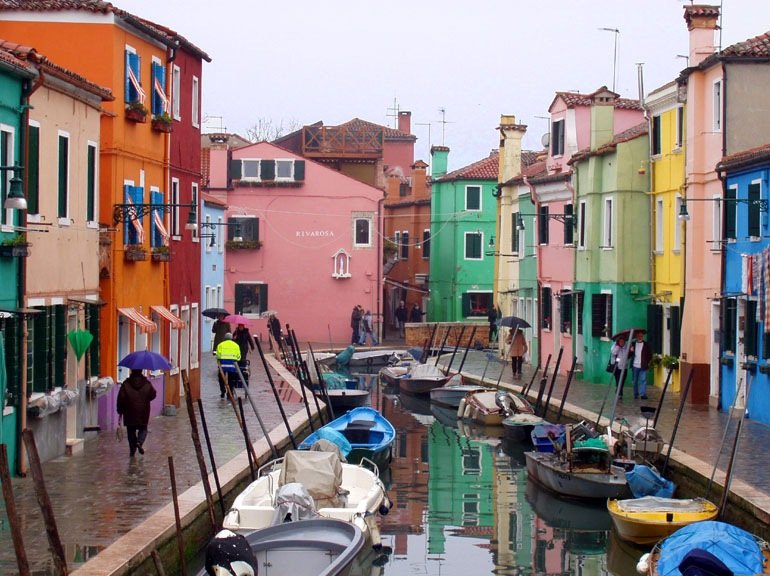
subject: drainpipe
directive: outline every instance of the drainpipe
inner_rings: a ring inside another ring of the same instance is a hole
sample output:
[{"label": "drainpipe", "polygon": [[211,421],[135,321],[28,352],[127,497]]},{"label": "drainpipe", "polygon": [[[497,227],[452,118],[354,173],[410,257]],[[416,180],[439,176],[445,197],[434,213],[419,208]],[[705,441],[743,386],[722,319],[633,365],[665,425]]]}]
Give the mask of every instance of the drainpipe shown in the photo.
[{"label": "drainpipe", "polygon": [[[542,273],[541,266],[542,258],[540,252],[539,237],[535,246],[536,268],[536,286],[537,292],[536,297],[537,307],[536,311],[537,315],[538,355],[538,364],[540,364],[542,359],[542,323],[541,318],[542,304],[541,300],[542,296],[542,288],[541,283]],[[522,176],[522,180],[529,189],[530,199],[535,208],[536,218],[539,217],[539,204],[534,185],[532,185],[526,176]],[[532,230],[534,239],[535,230]],[[526,254],[526,245],[524,249]],[[546,226],[549,226],[547,221]]]},{"label": "drainpipe", "polygon": [[384,321],[383,312],[381,308],[381,299],[384,288],[382,281],[383,255],[383,251],[382,247],[384,230],[384,221],[383,214],[385,197],[384,196],[377,200],[377,226],[378,230],[377,239],[377,291],[377,313],[380,320],[378,328],[378,342],[382,342],[383,337]]}]

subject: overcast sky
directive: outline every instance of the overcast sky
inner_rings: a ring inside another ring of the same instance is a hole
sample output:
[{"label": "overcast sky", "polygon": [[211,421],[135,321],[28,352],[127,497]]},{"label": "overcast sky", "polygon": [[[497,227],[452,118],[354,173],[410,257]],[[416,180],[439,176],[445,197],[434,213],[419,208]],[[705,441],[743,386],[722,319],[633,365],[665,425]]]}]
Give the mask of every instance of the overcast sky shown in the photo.
[{"label": "overcast sky", "polygon": [[[213,60],[203,68],[203,101],[204,131],[225,130],[242,134],[262,118],[276,125],[299,126],[319,121],[332,126],[356,117],[393,127],[393,108],[412,112],[412,133],[417,136],[416,157],[429,161],[429,145],[443,144],[450,147],[450,170],[484,158],[498,145],[497,125],[501,114],[512,114],[528,128],[523,147],[539,150],[541,135],[548,130],[547,111],[556,91],[592,92],[602,85],[613,87],[614,46],[617,38],[616,91],[624,97],[638,98],[637,62],[643,63],[645,94],[674,79],[685,66],[689,40],[683,13],[687,0],[395,0],[217,0],[112,0],[118,7],[174,29],[208,53]],[[770,0],[723,0],[721,42],[724,47],[770,31]]]}]

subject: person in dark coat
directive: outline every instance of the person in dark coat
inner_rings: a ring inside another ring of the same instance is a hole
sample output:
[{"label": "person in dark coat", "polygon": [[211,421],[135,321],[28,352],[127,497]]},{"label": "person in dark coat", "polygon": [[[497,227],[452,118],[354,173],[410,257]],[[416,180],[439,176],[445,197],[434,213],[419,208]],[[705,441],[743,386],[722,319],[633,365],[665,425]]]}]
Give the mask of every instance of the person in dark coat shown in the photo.
[{"label": "person in dark coat", "polygon": [[215,354],[217,346],[224,340],[225,334],[231,332],[231,328],[229,323],[224,321],[226,314],[220,314],[213,324],[212,327],[212,333],[214,334],[213,343],[213,351]]},{"label": "person in dark coat", "polygon": [[248,385],[250,372],[249,367],[248,355],[250,351],[255,349],[255,345],[249,330],[244,324],[238,324],[233,335],[233,340],[239,345],[241,353],[241,358],[238,362],[240,368],[246,382]]},{"label": "person in dark coat", "polygon": [[279,320],[275,314],[270,314],[268,321],[268,328],[274,342],[280,347],[280,343],[282,342],[282,337],[281,324]]},{"label": "person in dark coat", "polygon": [[130,452],[130,457],[134,457],[137,450],[144,455],[143,445],[147,436],[147,428],[150,416],[150,407],[152,400],[156,398],[157,393],[152,384],[139,369],[132,369],[128,378],[121,384],[117,399],[117,411],[119,415],[118,425],[125,425],[127,429],[127,435]]},{"label": "person in dark coat", "polygon": [[405,324],[407,320],[407,310],[405,306],[405,302],[401,300],[399,305],[395,312],[396,325],[399,329],[400,336],[402,339],[405,335]]},{"label": "person in dark coat", "polygon": [[352,330],[351,344],[355,345],[359,344],[360,336],[360,328],[361,320],[363,316],[363,309],[359,304],[353,307],[351,315],[351,321],[350,325]]},{"label": "person in dark coat", "polygon": [[414,303],[409,316],[409,321],[413,323],[417,323],[422,322],[422,318],[424,314],[420,307],[417,303]]}]

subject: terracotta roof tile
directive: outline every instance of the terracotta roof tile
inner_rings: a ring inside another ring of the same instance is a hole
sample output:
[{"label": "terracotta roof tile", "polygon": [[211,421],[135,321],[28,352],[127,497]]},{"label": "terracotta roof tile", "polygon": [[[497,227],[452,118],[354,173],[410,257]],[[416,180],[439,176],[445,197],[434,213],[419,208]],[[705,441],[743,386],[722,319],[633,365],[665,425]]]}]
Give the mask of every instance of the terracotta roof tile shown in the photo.
[{"label": "terracotta roof tile", "polygon": [[[575,92],[571,92],[557,91],[554,100],[558,97],[562,98],[569,109],[576,106],[591,106],[593,96],[602,91],[606,91],[611,92],[606,87],[602,87],[592,93],[586,94]],[[614,107],[619,109],[638,110],[642,110],[639,100],[617,97],[614,103]]]},{"label": "terracotta roof tile", "polygon": [[616,135],[613,140],[599,147],[595,151],[588,148],[579,151],[572,156],[568,162],[568,165],[572,165],[575,163],[591,156],[599,156],[614,152],[618,144],[630,141],[648,133],[648,123],[644,121]]},{"label": "terracotta roof tile", "polygon": [[188,40],[171,29],[134,15],[111,4],[102,0],[0,0],[0,11],[54,12],[59,11],[87,11],[104,14],[111,13],[124,20],[131,25],[159,40],[171,48],[178,42],[187,50],[194,53],[210,63],[211,58],[203,51]]},{"label": "terracotta roof tile", "polygon": [[17,57],[9,51],[1,46],[0,47],[0,61],[8,65],[21,69],[26,70],[30,76],[34,76],[34,69],[28,64],[22,60]]},{"label": "terracotta roof tile", "polygon": [[770,58],[770,32],[765,33],[745,41],[734,44],[728,47],[721,53],[723,57]]},{"label": "terracotta roof tile", "polygon": [[387,140],[416,140],[416,136],[400,131],[396,129],[363,120],[359,118],[354,118],[351,120],[339,125],[347,127],[353,130],[359,130],[370,129],[373,127],[382,128],[384,137]]},{"label": "terracotta roof tile", "polygon": [[763,163],[770,163],[770,143],[761,146],[739,152],[723,157],[716,167],[717,171],[735,170],[741,168]]},{"label": "terracotta roof tile", "polygon": [[499,155],[498,150],[494,149],[487,158],[478,161],[449,173],[436,179],[436,181],[441,182],[456,180],[497,180],[499,168]]},{"label": "terracotta roof tile", "polygon": [[684,18],[689,25],[694,17],[707,18],[717,18],[719,15],[719,7],[708,5],[690,5],[685,7]]}]

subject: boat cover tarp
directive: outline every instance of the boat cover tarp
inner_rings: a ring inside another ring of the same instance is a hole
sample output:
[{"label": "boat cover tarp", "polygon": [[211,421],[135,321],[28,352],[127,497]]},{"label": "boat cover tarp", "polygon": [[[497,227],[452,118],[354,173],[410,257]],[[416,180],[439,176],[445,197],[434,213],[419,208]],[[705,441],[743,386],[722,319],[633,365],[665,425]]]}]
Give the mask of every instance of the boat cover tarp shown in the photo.
[{"label": "boat cover tarp", "polygon": [[283,465],[279,477],[279,487],[294,482],[299,482],[306,488],[318,508],[329,507],[339,507],[340,501],[342,478],[342,465],[337,454],[333,452],[288,450],[285,454]]},{"label": "boat cover tarp", "polygon": [[667,512],[671,511],[676,512],[701,512],[707,509],[707,501],[701,498],[693,499],[683,499],[652,496],[644,496],[640,498],[617,500],[618,510],[625,512]]},{"label": "boat cover tarp", "polygon": [[672,498],[676,486],[673,482],[662,477],[651,467],[645,465],[637,464],[632,469],[625,472],[626,479],[632,493],[635,498],[640,498],[646,496],[656,496],[664,498]]},{"label": "boat cover tarp", "polygon": [[316,432],[317,439],[309,449],[319,451],[333,451],[323,444],[327,443],[332,445],[334,449],[338,450],[343,460],[347,457],[352,449],[352,446],[343,433],[327,426],[319,428]]},{"label": "boat cover tarp", "polygon": [[337,366],[347,366],[350,362],[351,358],[355,352],[355,346],[351,345],[344,349],[344,350],[337,354],[335,361]]},{"label": "boat cover tarp", "polygon": [[346,384],[348,377],[335,372],[323,372],[321,376],[326,386],[327,390],[337,390],[346,389],[347,385]]},{"label": "boat cover tarp", "polygon": [[680,576],[679,567],[685,556],[693,549],[705,550],[718,558],[735,574],[759,574],[764,571],[762,551],[755,536],[733,525],[715,521],[704,521],[691,524],[680,529],[663,541],[660,546],[660,555],[657,565],[657,575],[662,576]]},{"label": "boat cover tarp", "polygon": [[592,448],[596,449],[609,450],[606,442],[603,438],[599,437],[597,438],[589,438],[582,440],[578,440],[573,443],[573,448],[577,449],[584,448]]},{"label": "boat cover tarp", "polygon": [[438,379],[445,378],[444,372],[436,366],[431,364],[417,364],[412,366],[410,371],[408,373],[408,377],[418,379],[436,378]]},{"label": "boat cover tarp", "polygon": [[275,515],[273,519],[273,525],[289,521],[297,521],[310,519],[318,517],[314,500],[303,485],[297,482],[292,482],[282,486],[277,490],[276,495]]}]

